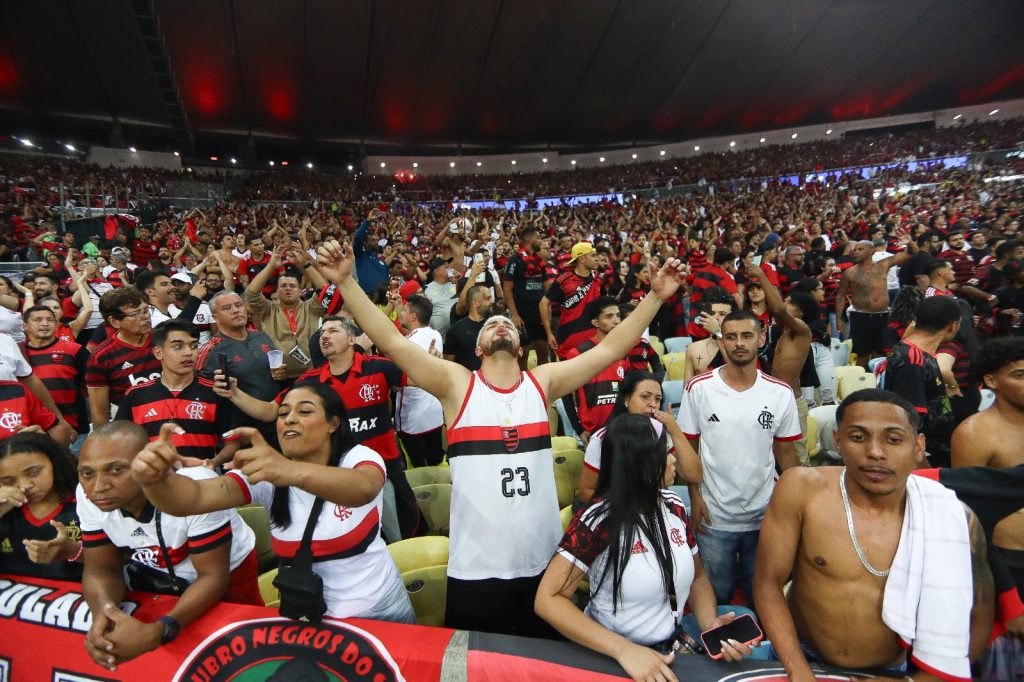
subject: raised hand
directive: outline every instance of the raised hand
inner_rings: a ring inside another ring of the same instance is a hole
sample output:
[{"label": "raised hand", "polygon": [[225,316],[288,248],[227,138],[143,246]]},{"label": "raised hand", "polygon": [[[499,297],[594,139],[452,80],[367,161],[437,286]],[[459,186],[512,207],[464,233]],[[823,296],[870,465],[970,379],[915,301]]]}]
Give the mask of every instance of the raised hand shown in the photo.
[{"label": "raised hand", "polygon": [[57,531],[56,537],[48,541],[27,539],[23,540],[29,559],[33,562],[39,564],[47,564],[67,559],[75,555],[78,550],[78,542],[71,539],[67,530],[63,523],[55,519],[50,521],[50,525]]},{"label": "raised hand", "polygon": [[340,243],[334,239],[325,241],[317,250],[317,262],[323,275],[331,282],[338,283],[351,276],[355,264],[355,260],[349,245]]},{"label": "raised hand", "polygon": [[677,259],[668,259],[662,267],[651,279],[651,292],[663,299],[671,297],[679,288],[683,282],[684,272],[681,261]]},{"label": "raised hand", "polygon": [[131,470],[133,478],[142,485],[152,485],[158,482],[171,472],[181,468],[185,465],[172,440],[174,434],[182,435],[186,432],[178,425],[171,423],[164,423],[161,427],[157,440],[148,443],[132,461]]},{"label": "raised hand", "polygon": [[224,435],[230,438],[239,437],[250,442],[249,447],[236,451],[230,467],[241,471],[251,483],[267,481],[277,486],[292,485],[291,477],[295,470],[295,464],[275,449],[268,445],[262,435],[257,429],[243,426]]}]

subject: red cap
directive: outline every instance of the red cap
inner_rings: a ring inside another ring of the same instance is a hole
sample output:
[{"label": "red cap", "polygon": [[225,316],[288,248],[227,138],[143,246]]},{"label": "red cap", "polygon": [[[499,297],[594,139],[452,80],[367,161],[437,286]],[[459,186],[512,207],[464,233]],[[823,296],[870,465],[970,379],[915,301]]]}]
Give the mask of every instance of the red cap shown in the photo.
[{"label": "red cap", "polygon": [[399,292],[402,299],[403,303],[407,301],[410,296],[421,290],[421,287],[418,281],[414,280],[410,280],[405,283],[399,288]]}]

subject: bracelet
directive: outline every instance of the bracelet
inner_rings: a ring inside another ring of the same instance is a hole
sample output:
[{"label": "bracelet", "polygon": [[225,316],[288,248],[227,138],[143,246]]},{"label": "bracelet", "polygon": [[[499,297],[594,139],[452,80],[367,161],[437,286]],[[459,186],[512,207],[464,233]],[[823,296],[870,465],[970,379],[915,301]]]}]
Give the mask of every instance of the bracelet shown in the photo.
[{"label": "bracelet", "polygon": [[78,549],[76,553],[66,561],[73,563],[77,561],[82,556],[84,548],[83,540],[77,541]]},{"label": "bracelet", "polygon": [[308,262],[302,266],[304,268],[302,269],[312,268],[313,266],[314,265],[310,262]]}]

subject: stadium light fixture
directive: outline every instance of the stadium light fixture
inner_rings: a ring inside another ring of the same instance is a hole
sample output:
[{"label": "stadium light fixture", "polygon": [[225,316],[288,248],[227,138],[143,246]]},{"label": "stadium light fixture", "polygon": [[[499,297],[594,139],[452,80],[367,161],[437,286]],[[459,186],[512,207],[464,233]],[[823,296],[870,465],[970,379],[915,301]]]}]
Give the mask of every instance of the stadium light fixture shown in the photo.
[{"label": "stadium light fixture", "polygon": [[952,120],[959,120],[961,117],[962,119],[962,114],[959,113],[955,115]]},{"label": "stadium light fixture", "polygon": [[237,158],[233,157],[230,159],[230,163],[235,164],[237,164]]},{"label": "stadium light fixture", "polygon": [[76,152],[77,150],[75,146],[72,144],[68,143],[64,145],[66,149],[67,150],[71,152]]},{"label": "stadium light fixture", "polygon": [[632,155],[632,159],[637,159],[638,157],[637,153],[633,153]]},{"label": "stadium light fixture", "polygon": [[477,161],[476,164],[477,167],[481,167],[482,166],[482,162],[481,161]]},{"label": "stadium light fixture", "polygon": [[311,170],[313,169],[314,165],[312,162],[307,162],[306,167]]},{"label": "stadium light fixture", "polygon": [[456,163],[453,161],[452,160],[449,164],[450,168],[455,168]]},{"label": "stadium light fixture", "polygon": [[826,135],[831,135],[833,131],[832,129],[827,129],[826,131]]},{"label": "stadium light fixture", "polygon": [[347,167],[348,172],[353,170],[353,165],[349,164]]},{"label": "stadium light fixture", "polygon": [[796,139],[798,135],[797,133],[793,133],[791,136],[791,139]]},{"label": "stadium light fixture", "polygon": [[605,161],[605,157],[601,156],[603,157],[599,157],[599,161],[600,163],[604,163]]},{"label": "stadium light fixture", "polygon": [[173,153],[175,157],[180,157],[180,153],[178,151],[174,151]]},{"label": "stadium light fixture", "polygon": [[131,153],[136,153],[137,151],[137,150],[134,146],[132,146],[128,148]]},{"label": "stadium light fixture", "polygon": [[215,155],[211,155],[210,157],[210,161],[215,162],[219,160],[219,157]]},{"label": "stadium light fixture", "polygon": [[764,143],[766,140],[766,138],[762,137],[761,136],[760,141],[759,139],[760,143]]},{"label": "stadium light fixture", "polygon": [[665,156],[666,152],[665,150],[661,150],[659,153],[660,156]]},{"label": "stadium light fixture", "polygon": [[381,162],[380,165],[381,168],[385,168],[386,166],[386,162]]},{"label": "stadium light fixture", "polygon": [[511,165],[513,165],[513,166],[517,164],[517,162],[514,158],[512,161],[511,159]]},{"label": "stadium light fixture", "polygon": [[734,141],[730,141],[729,146],[732,148],[736,146],[736,142]]},{"label": "stadium light fixture", "polygon": [[542,157],[542,163],[546,164],[547,162],[548,164],[548,158],[544,157],[543,159]]},{"label": "stadium light fixture", "polygon": [[269,166],[273,167],[275,164],[276,163],[272,160],[269,161]]},{"label": "stadium light fixture", "polygon": [[698,151],[700,150],[700,146],[699,145],[695,145],[694,147],[694,151]]},{"label": "stadium light fixture", "polygon": [[575,166],[577,163],[578,162],[574,159],[570,162],[572,166]]},{"label": "stadium light fixture", "polygon": [[998,108],[996,108],[991,111],[990,111],[988,115],[991,116],[997,114],[995,113],[999,113],[1000,109]]}]

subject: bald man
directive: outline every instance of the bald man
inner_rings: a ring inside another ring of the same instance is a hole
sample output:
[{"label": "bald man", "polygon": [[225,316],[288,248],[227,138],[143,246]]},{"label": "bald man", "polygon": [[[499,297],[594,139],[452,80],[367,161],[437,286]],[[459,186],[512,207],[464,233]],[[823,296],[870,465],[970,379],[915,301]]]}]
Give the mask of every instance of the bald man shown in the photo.
[{"label": "bald man", "polygon": [[[844,272],[836,296],[835,310],[840,334],[853,340],[853,348],[858,365],[866,367],[870,359],[884,354],[882,332],[888,323],[889,303],[886,280],[889,269],[906,261],[918,250],[905,234],[901,241],[907,248],[896,255],[873,262],[874,243],[867,240],[857,242],[852,253],[856,264]],[[843,314],[846,310],[847,296],[850,300],[849,315],[849,334]]]}]

